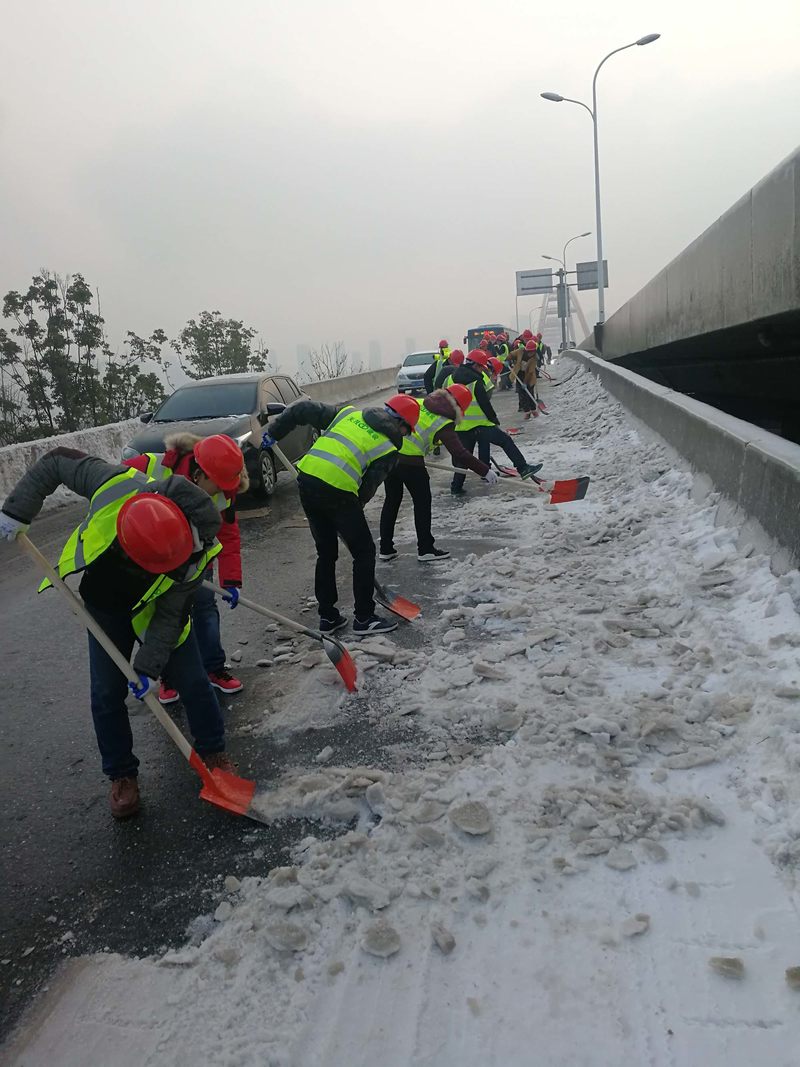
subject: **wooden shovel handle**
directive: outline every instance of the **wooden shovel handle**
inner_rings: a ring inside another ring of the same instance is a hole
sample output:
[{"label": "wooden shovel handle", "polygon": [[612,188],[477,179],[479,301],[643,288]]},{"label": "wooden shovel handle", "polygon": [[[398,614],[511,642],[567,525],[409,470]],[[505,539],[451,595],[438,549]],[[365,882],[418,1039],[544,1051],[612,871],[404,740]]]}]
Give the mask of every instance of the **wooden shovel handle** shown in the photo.
[{"label": "wooden shovel handle", "polygon": [[[81,600],[64,582],[55,569],[41,552],[23,532],[17,535],[16,541],[65,599],[74,613],[92,634],[118,668],[129,681],[140,684],[139,676],[99,624],[89,613]],[[155,716],[184,756],[200,774],[205,777],[195,764],[192,747],[152,693],[148,692],[143,699],[149,709]],[[210,772],[206,770],[209,780],[213,782]]]}]

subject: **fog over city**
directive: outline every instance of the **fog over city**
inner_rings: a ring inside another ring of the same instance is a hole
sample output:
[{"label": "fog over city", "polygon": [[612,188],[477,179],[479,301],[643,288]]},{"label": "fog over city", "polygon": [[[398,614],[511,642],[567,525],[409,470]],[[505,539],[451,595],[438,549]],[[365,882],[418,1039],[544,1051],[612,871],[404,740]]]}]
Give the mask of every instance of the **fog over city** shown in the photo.
[{"label": "fog over city", "polygon": [[[515,321],[514,271],[542,267],[573,235],[595,228],[591,120],[578,106],[541,100],[545,89],[590,102],[593,68],[606,53],[649,32],[663,35],[654,44],[615,55],[600,73],[598,107],[609,315],[796,146],[798,135],[800,5],[794,0],[765,0],[757,6],[678,0],[669,4],[576,0],[566,5],[476,0],[390,3],[361,0],[258,0],[116,3],[82,0],[67,4],[31,0],[5,7],[0,67],[1,188],[0,287],[23,290],[40,267],[63,274],[81,272],[99,293],[110,340],[119,344],[129,328],[144,335],[160,326],[171,337],[203,309],[215,309],[255,327],[283,369],[294,370],[299,347],[341,341],[367,365],[397,363],[408,345],[433,347],[441,336],[458,342],[470,324]],[[571,244],[570,260],[594,258],[594,235]],[[525,324],[537,301],[520,300],[520,325]],[[592,322],[596,297],[583,305]]]}]

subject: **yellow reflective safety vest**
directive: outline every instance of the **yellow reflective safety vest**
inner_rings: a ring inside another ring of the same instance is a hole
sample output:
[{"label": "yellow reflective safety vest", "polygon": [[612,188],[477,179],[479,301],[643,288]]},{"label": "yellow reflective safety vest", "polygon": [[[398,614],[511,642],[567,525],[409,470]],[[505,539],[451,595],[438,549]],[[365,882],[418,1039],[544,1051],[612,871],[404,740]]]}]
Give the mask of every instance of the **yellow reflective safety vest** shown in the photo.
[{"label": "yellow reflective safety vest", "polygon": [[495,384],[490,374],[486,371],[482,369],[482,377],[485,390],[488,396],[495,390]]},{"label": "yellow reflective safety vest", "polygon": [[[455,427],[456,431],[460,433],[482,426],[492,426],[493,424],[486,416],[475,396],[477,381],[467,386],[471,394],[472,399],[468,408],[459,424]],[[443,388],[453,384],[453,377],[451,374],[445,382]]]},{"label": "yellow reflective safety vest", "polygon": [[442,428],[453,423],[453,419],[438,415],[430,412],[421,403],[418,423],[410,435],[404,439],[400,451],[402,455],[425,456],[433,450],[436,435]]},{"label": "yellow reflective safety vest", "polygon": [[[73,532],[62,550],[57,567],[58,573],[62,578],[85,569],[111,546],[117,535],[117,515],[126,501],[140,492],[147,492],[154,482],[140,471],[130,467],[126,472],[114,476],[104,483],[92,496],[87,514],[82,522]],[[140,641],[145,639],[148,626],[155,612],[157,599],[177,583],[166,575],[154,575],[152,584],[131,611],[133,629]],[[216,539],[210,549],[204,551],[199,559],[190,565],[180,584],[192,581],[199,581],[210,562],[221,550],[221,544]],[[176,644],[181,644],[190,632],[192,622],[188,620]],[[46,578],[39,587],[40,592],[52,585]]]},{"label": "yellow reflective safety vest", "polygon": [[497,358],[504,364],[507,362],[510,352],[508,344],[504,343],[498,347],[498,351]]},{"label": "yellow reflective safety vest", "polygon": [[340,411],[328,427],[297,464],[298,469],[304,473],[317,478],[335,488],[357,494],[367,469],[372,462],[397,450],[388,437],[370,427],[364,419],[362,412],[348,405]]},{"label": "yellow reflective safety vest", "polygon": [[[150,479],[158,481],[165,480],[176,473],[173,469],[163,463],[165,453],[145,453],[148,462],[145,473]],[[210,497],[220,512],[224,512],[231,504],[231,499],[225,496],[224,492],[220,491]]]}]

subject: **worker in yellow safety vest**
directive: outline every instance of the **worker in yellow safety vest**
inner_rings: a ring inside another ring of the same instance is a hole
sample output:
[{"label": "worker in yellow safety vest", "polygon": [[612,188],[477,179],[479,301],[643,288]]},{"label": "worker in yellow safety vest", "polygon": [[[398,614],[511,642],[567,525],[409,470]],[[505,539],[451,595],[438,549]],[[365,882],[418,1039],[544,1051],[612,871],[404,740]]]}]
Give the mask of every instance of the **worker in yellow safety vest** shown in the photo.
[{"label": "worker in yellow safety vest", "polygon": [[298,426],[313,426],[321,435],[298,464],[299,495],[317,551],[315,586],[322,632],[333,632],[348,623],[337,607],[336,564],[340,536],[353,557],[354,633],[389,633],[398,623],[375,614],[374,588],[376,547],[363,509],[395,465],[404,440],[414,429],[419,418],[419,403],[414,398],[399,394],[390,398],[382,408],[359,409],[350,405],[339,407],[309,400],[298,400],[271,422],[261,442],[268,449]]},{"label": "worker in yellow safety vest", "polygon": [[167,670],[183,701],[197,753],[211,769],[236,770],[226,753],[224,719],[204,667],[189,618],[192,599],[208,566],[221,549],[216,537],[221,517],[209,494],[179,475],[155,482],[137,470],[115,465],[63,446],[51,450],[30,468],[7,497],[0,515],[0,537],[12,540],[27,529],[49,495],[61,484],[89,501],[88,514],[67,540],[57,564],[61,577],[81,572],[80,594],[88,611],[126,658],[139,643],[133,662],[140,683],[129,682],[93,635],[89,635],[91,710],[104,773],[111,779],[110,807],[113,817],[124,818],[139,811],[138,767],[126,705],[128,689],[140,700]]}]

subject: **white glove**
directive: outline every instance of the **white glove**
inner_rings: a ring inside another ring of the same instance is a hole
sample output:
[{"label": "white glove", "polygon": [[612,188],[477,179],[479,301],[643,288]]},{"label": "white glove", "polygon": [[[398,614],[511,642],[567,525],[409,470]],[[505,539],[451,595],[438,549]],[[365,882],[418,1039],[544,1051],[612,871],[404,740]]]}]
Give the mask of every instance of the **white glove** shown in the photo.
[{"label": "white glove", "polygon": [[490,469],[484,477],[484,481],[490,486],[495,486],[499,480],[499,476],[495,470]]},{"label": "white glove", "polygon": [[8,515],[4,512],[0,512],[0,538],[13,542],[19,533],[25,532],[29,529],[30,525],[22,522]]}]

